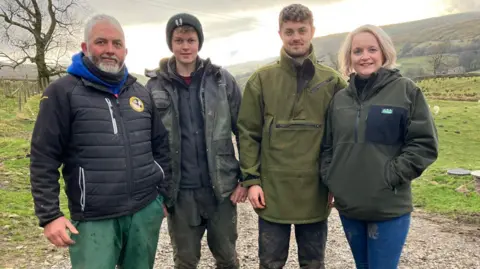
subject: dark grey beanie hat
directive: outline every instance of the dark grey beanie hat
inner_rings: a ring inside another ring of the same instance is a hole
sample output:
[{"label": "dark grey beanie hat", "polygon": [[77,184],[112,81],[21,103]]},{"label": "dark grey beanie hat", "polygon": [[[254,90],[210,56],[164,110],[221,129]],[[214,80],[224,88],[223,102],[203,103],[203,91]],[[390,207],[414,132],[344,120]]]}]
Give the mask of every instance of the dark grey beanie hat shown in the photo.
[{"label": "dark grey beanie hat", "polygon": [[185,13],[181,13],[173,16],[169,19],[166,26],[166,30],[167,44],[172,52],[172,37],[174,29],[181,26],[186,25],[192,26],[196,31],[198,36],[199,42],[199,51],[202,47],[202,46],[204,39],[202,26],[199,20],[194,16],[190,14]]}]

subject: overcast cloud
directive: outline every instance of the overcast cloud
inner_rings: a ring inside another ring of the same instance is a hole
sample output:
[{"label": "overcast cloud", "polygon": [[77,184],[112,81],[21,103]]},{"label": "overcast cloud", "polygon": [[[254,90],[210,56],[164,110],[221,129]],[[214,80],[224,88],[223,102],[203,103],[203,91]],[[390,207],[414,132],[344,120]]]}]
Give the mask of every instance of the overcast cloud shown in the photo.
[{"label": "overcast cloud", "polygon": [[453,13],[465,12],[478,11],[480,10],[480,0],[444,0],[444,2],[448,5],[447,10],[448,12]]},{"label": "overcast cloud", "polygon": [[[280,12],[281,7],[291,4],[293,1],[285,0],[191,0],[173,1],[151,0],[86,0],[98,14],[101,12],[110,14],[118,18],[124,25],[150,23],[161,23],[166,21],[171,16],[177,13],[186,12],[194,14],[200,18],[212,18],[230,21],[243,17],[249,17],[248,12],[267,8],[278,7]],[[341,0],[308,0],[301,2],[306,5],[319,5],[343,1]],[[240,15],[241,11],[245,13]]]}]

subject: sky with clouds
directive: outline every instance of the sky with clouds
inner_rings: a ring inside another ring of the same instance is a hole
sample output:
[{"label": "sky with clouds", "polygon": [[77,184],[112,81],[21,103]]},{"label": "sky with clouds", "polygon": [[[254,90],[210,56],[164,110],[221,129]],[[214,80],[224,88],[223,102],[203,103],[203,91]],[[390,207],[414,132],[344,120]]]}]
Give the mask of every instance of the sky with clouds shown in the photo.
[{"label": "sky with clouds", "polygon": [[[200,56],[205,58],[209,57],[216,63],[222,65],[228,65],[271,57],[278,55],[281,44],[278,34],[278,15],[281,8],[293,2],[282,0],[187,0],[177,1],[155,0],[85,0],[91,9],[92,13],[106,13],[115,17],[122,23],[126,36],[126,42],[129,52],[127,63],[129,69],[135,72],[143,73],[144,68],[154,68],[162,57],[168,57],[172,54],[168,49],[165,39],[165,24],[169,17],[177,13],[184,12],[196,15],[202,23],[205,37],[205,41]],[[480,0],[361,0],[310,0],[300,2],[312,9],[317,36],[349,31],[365,23],[380,25],[396,23],[432,17],[453,13],[480,10]]]}]

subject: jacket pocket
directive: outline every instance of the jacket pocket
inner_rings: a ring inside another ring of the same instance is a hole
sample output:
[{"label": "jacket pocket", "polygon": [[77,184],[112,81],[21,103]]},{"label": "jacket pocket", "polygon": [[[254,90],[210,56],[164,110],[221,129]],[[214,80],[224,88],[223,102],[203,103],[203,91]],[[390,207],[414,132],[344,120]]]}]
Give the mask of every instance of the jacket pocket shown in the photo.
[{"label": "jacket pocket", "polygon": [[163,90],[153,90],[152,93],[153,98],[156,106],[158,109],[163,110],[169,107],[171,103],[169,96],[167,92]]},{"label": "jacket pocket", "polygon": [[86,199],[86,187],[85,172],[83,168],[81,167],[79,167],[79,176],[78,181],[80,192],[80,201],[81,211],[83,212],[85,211]]},{"label": "jacket pocket", "polygon": [[291,168],[289,169],[311,168],[313,164],[318,162],[321,138],[323,132],[323,128],[322,124],[310,121],[295,121],[283,121],[273,122],[270,134],[270,141],[268,149],[265,153],[269,161],[268,166],[272,165],[276,167],[282,167],[285,169]]},{"label": "jacket pocket", "polygon": [[315,93],[317,91],[323,86],[329,83],[334,80],[334,77],[332,76],[327,79],[328,80],[323,81],[316,85],[312,87],[310,91],[313,93]]},{"label": "jacket pocket", "polygon": [[368,142],[389,145],[399,144],[403,143],[405,136],[407,117],[407,109],[400,107],[386,106],[372,105],[369,109],[366,120],[365,139]]},{"label": "jacket pocket", "polygon": [[223,139],[215,141],[215,148],[216,152],[215,156],[216,172],[216,179],[222,189],[221,192],[223,193],[228,192],[234,189],[238,183],[240,172],[239,163],[236,157],[231,138],[227,139]]},{"label": "jacket pocket", "polygon": [[403,182],[401,178],[397,175],[395,171],[392,163],[393,159],[391,159],[386,162],[384,170],[384,178],[385,182],[389,189],[390,189],[396,192],[396,190],[402,183]]},{"label": "jacket pocket", "polygon": [[106,103],[107,103],[110,114],[112,124],[113,128],[113,133],[116,134],[118,133],[118,128],[116,120],[114,116],[113,106],[110,99],[106,98],[105,99]]}]

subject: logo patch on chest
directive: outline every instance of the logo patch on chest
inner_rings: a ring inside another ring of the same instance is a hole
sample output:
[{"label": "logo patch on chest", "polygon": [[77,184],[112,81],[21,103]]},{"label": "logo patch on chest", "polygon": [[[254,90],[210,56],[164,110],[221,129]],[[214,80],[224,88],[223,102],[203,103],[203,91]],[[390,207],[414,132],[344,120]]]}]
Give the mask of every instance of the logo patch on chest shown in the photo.
[{"label": "logo patch on chest", "polygon": [[382,109],[381,113],[384,114],[393,114],[393,109],[383,108],[385,109]]},{"label": "logo patch on chest", "polygon": [[133,110],[134,110],[138,112],[143,112],[144,110],[144,105],[142,101],[137,97],[134,96],[129,99],[129,103]]}]

